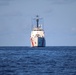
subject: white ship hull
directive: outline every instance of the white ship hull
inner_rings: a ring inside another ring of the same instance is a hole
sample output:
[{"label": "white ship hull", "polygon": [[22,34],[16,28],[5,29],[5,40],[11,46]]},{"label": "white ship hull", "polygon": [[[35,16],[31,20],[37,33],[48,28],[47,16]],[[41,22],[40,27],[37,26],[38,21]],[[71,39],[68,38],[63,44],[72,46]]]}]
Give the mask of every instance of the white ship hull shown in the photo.
[{"label": "white ship hull", "polygon": [[43,37],[37,37],[35,38],[31,38],[31,46],[34,47],[45,47],[45,38]]}]

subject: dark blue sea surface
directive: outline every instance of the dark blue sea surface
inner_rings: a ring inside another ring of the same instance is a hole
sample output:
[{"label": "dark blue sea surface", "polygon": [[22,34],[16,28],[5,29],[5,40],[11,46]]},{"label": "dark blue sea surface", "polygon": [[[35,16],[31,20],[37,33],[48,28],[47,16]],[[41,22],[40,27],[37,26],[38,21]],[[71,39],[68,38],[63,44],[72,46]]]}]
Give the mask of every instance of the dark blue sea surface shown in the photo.
[{"label": "dark blue sea surface", "polygon": [[36,48],[38,47],[33,48],[29,47],[0,47],[0,75],[76,75],[76,48],[75,46],[71,46],[67,47],[68,46],[63,46],[61,47],[58,46],[54,47],[44,47]]}]

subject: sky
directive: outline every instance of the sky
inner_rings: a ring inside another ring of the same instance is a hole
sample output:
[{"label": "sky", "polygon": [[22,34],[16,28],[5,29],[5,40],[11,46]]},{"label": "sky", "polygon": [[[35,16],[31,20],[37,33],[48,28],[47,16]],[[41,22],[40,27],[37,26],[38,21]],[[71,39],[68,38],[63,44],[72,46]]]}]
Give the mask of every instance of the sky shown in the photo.
[{"label": "sky", "polygon": [[0,0],[0,46],[30,46],[30,36],[31,32],[32,20],[36,15],[38,15],[43,18],[45,35],[46,42],[46,46],[76,46],[76,0]]}]

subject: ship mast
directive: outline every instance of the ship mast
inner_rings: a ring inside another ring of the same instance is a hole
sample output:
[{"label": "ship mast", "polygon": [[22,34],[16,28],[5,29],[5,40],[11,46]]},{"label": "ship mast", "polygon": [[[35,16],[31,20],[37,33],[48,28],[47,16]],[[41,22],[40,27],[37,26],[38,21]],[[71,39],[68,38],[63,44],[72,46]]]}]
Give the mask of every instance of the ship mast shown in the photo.
[{"label": "ship mast", "polygon": [[37,25],[37,29],[39,26],[38,27],[39,23],[39,16],[37,14],[36,19]]}]

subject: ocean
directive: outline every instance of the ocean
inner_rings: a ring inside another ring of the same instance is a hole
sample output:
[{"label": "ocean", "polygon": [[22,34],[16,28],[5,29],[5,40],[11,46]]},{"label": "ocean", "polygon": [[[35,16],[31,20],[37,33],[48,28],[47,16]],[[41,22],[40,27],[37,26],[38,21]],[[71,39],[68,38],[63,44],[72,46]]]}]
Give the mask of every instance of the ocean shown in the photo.
[{"label": "ocean", "polygon": [[42,47],[35,47],[33,48],[29,47],[17,46],[13,47],[15,46],[9,47],[11,46],[7,46],[5,47],[0,47],[0,75],[76,75],[76,46],[58,46]]}]

